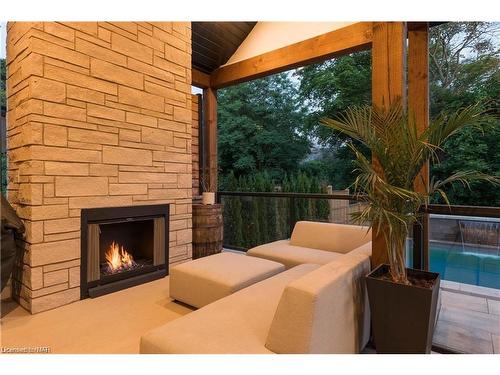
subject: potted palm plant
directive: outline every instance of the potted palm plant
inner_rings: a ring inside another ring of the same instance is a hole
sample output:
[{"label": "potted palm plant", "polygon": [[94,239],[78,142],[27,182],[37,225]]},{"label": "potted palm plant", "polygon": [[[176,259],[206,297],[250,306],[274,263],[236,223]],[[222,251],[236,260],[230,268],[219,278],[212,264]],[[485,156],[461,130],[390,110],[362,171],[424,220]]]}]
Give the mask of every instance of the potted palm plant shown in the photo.
[{"label": "potted palm plant", "polygon": [[414,188],[422,176],[420,172],[428,160],[437,161],[437,152],[447,139],[466,126],[481,128],[488,118],[481,105],[474,105],[450,114],[441,114],[420,134],[414,117],[408,114],[399,99],[386,110],[368,106],[350,108],[340,120],[323,119],[321,123],[348,136],[366,146],[371,152],[373,163],[351,141],[348,146],[354,151],[359,174],[354,183],[355,194],[362,194],[368,204],[363,210],[353,215],[354,221],[370,224],[377,236],[382,236],[386,244],[388,263],[378,266],[366,278],[372,318],[373,333],[377,353],[429,353],[432,345],[432,338],[435,322],[439,289],[439,274],[406,268],[406,240],[410,228],[422,218],[421,207],[427,205],[431,196],[438,193],[449,204],[442,186],[457,181],[468,186],[471,180],[487,180],[498,185],[499,179],[473,171],[458,172],[441,181],[431,180],[424,190]]}]

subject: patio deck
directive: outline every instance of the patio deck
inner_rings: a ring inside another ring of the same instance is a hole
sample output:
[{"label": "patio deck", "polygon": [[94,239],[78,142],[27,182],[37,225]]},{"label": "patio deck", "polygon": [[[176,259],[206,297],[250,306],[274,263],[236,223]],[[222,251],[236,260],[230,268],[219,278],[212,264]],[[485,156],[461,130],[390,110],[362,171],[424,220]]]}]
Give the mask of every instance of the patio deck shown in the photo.
[{"label": "patio deck", "polygon": [[2,301],[1,308],[0,335],[0,353],[3,348],[29,348],[48,347],[50,353],[59,354],[137,354],[139,350],[139,340],[144,333],[192,311],[186,306],[173,302],[169,297],[169,276],[161,279],[92,299],[85,299],[51,310],[32,315],[13,301]]},{"label": "patio deck", "polygon": [[[34,315],[30,314],[14,302],[2,302],[2,316],[0,330],[0,347],[24,347],[49,346],[52,353],[138,353],[139,337],[149,330],[192,311],[185,306],[172,301],[168,296],[169,277],[94,299],[82,300],[59,308]],[[484,287],[477,290],[472,286],[444,281],[441,293],[442,305],[434,338],[434,343],[440,346],[467,353],[500,353],[500,291],[491,289],[492,295],[484,294]],[[371,349],[363,353],[372,353]]]},{"label": "patio deck", "polygon": [[442,280],[441,289],[441,308],[437,325],[434,336],[434,343],[439,346],[464,353],[500,354],[500,290]]}]

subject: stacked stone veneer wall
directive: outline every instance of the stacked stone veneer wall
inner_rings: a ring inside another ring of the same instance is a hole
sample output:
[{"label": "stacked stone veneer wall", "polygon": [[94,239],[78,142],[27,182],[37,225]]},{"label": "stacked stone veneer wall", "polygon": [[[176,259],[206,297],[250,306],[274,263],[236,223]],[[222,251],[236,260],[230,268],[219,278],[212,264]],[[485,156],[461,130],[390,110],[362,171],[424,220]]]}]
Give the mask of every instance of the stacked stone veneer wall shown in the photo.
[{"label": "stacked stone veneer wall", "polygon": [[80,212],[82,208],[146,204],[171,203],[170,262],[179,262],[191,258],[192,157],[191,152],[192,118],[191,87],[191,24],[186,22],[173,23],[169,22],[150,23],[136,22],[110,23],[100,22],[70,23],[14,22],[8,24],[7,50],[8,140],[9,171],[8,198],[26,224],[27,234],[22,246],[24,250],[23,264],[14,281],[16,294],[20,304],[33,313],[53,308],[80,299]]}]

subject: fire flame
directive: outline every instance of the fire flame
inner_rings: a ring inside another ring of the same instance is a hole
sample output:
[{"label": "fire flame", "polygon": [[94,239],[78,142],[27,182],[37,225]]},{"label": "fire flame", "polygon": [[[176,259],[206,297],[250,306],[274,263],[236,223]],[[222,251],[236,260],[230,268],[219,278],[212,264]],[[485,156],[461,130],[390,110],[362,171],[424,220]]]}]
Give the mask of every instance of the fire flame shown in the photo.
[{"label": "fire flame", "polygon": [[121,270],[125,270],[131,268],[135,265],[132,255],[125,250],[123,246],[121,246],[113,241],[108,250],[106,251],[105,256],[109,270],[112,272],[115,272]]}]

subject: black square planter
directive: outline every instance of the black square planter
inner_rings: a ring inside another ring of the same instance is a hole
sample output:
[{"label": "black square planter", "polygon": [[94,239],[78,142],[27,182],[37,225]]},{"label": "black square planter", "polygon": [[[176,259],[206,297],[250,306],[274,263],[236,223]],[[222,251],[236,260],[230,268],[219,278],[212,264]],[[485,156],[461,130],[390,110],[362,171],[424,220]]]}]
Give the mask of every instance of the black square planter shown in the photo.
[{"label": "black square planter", "polygon": [[378,267],[366,276],[366,280],[371,312],[371,319],[375,345],[377,353],[430,353],[432,346],[432,340],[436,319],[440,282],[439,274],[435,273],[412,269],[407,269],[408,276],[433,281],[432,289],[418,286],[399,284],[379,277],[389,272],[389,266],[385,264]]}]

